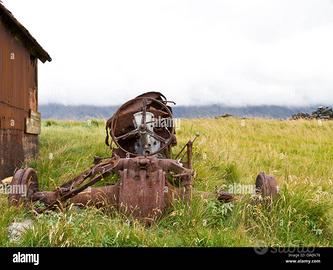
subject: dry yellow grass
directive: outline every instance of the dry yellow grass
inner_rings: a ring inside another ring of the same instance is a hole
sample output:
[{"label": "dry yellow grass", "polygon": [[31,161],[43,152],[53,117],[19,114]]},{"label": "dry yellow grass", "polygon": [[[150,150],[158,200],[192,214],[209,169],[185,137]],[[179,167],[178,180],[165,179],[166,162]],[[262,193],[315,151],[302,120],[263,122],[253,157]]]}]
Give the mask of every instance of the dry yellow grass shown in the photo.
[{"label": "dry yellow grass", "polygon": [[[213,200],[203,200],[198,196],[194,196],[190,209],[177,202],[169,214],[150,228],[146,228],[139,223],[127,219],[116,214],[105,213],[93,208],[79,211],[72,209],[65,213],[55,213],[34,218],[34,228],[28,231],[18,244],[9,243],[6,229],[12,220],[32,216],[22,209],[8,208],[5,196],[1,196],[0,203],[2,214],[0,218],[0,244],[4,246],[8,245],[31,246],[241,246],[264,245],[285,246],[302,245],[333,246],[332,196],[333,166],[333,121],[285,121],[262,119],[249,119],[227,118],[225,119],[192,119],[182,120],[177,134],[178,142],[175,153],[198,131],[201,135],[194,145],[194,168],[198,174],[193,187],[199,191],[212,191],[221,186],[227,187],[232,184],[253,184],[258,172],[263,171],[276,176],[281,190],[279,198],[269,207],[262,205],[252,205],[246,196],[243,201],[233,204],[221,204]],[[104,144],[105,129],[103,121],[81,122],[45,121],[42,128],[40,158],[36,161],[32,161],[29,165],[37,169],[42,189],[51,189],[79,173],[90,165],[94,155],[106,156],[111,154]]]}]

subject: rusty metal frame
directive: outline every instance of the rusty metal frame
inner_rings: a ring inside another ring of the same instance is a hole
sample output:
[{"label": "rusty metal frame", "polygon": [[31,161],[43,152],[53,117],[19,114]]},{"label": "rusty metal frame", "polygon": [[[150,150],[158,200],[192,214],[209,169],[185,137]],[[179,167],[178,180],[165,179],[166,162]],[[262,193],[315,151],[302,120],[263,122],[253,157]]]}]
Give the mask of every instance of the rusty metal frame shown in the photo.
[{"label": "rusty metal frame", "polygon": [[[157,151],[148,155],[138,155],[130,151],[117,142],[116,138],[117,122],[128,128],[131,124],[131,120],[135,111],[142,111],[143,129],[146,124],[145,114],[149,111],[159,115],[167,116],[173,119],[171,108],[167,106],[165,97],[157,92],[150,92],[124,103],[106,124],[106,130],[110,130],[111,137],[118,147],[109,158],[95,157],[93,166],[74,178],[52,191],[39,191],[36,171],[29,168],[20,170],[14,175],[12,184],[19,184],[28,186],[28,194],[25,198],[14,194],[9,196],[9,204],[16,205],[23,203],[30,206],[37,202],[43,203],[44,207],[35,209],[36,213],[41,213],[58,208],[62,209],[68,204],[104,206],[106,205],[114,207],[122,212],[140,219],[153,220],[161,216],[172,203],[175,197],[189,202],[191,196],[192,181],[194,173],[192,169],[192,146],[195,139],[187,143],[183,149],[186,147],[187,160],[184,166],[180,161],[170,159],[170,151],[164,151],[176,143],[174,125],[168,130],[169,136]],[[120,175],[117,184],[98,187],[92,186],[102,181],[112,174]],[[154,134],[148,134],[152,136],[161,136]],[[170,178],[179,181],[169,181]]]},{"label": "rusty metal frame", "polygon": [[[111,137],[118,147],[113,151],[112,156],[107,158],[95,157],[93,166],[74,178],[52,191],[38,191],[37,173],[31,168],[18,170],[14,176],[11,184],[25,185],[28,193],[24,197],[17,194],[11,194],[8,201],[12,205],[18,205],[23,203],[27,206],[34,206],[35,201],[43,203],[44,207],[34,209],[38,214],[57,208],[63,209],[69,204],[84,206],[93,205],[97,207],[110,206],[127,215],[150,222],[162,216],[175,199],[180,199],[187,203],[191,199],[194,174],[192,167],[193,145],[199,134],[185,144],[175,158],[171,159],[170,151],[165,152],[165,149],[175,144],[177,140],[171,141],[175,133],[174,125],[169,132],[172,136],[157,152],[147,155],[139,155],[128,150],[118,143],[115,135],[120,130],[124,135],[131,131],[131,120],[138,109],[143,111],[141,123],[145,129],[146,121],[145,115],[149,101],[157,107],[149,109],[172,117],[172,111],[166,105],[166,100],[163,95],[156,92],[149,92],[125,103],[106,123],[107,138],[105,142],[108,142],[109,129]],[[256,180],[257,193],[265,197],[275,197],[278,192],[276,181],[274,177],[260,173]],[[112,174],[120,175],[116,184],[97,187],[92,186],[102,181]],[[229,202],[237,200],[237,196],[220,190],[217,194],[217,199],[222,202]],[[120,129],[117,123],[123,123]],[[186,157],[186,161],[182,160]]]}]

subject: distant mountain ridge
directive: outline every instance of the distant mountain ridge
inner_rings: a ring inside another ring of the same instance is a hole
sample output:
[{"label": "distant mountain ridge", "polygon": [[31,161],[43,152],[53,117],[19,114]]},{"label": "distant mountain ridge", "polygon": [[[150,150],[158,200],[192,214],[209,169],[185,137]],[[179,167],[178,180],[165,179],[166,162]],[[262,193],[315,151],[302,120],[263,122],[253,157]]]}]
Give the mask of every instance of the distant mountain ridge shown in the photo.
[{"label": "distant mountain ridge", "polygon": [[[292,116],[294,113],[305,112],[309,113],[317,109],[319,105],[307,106],[295,106],[291,107],[285,106],[265,105],[249,106],[242,106],[238,107],[234,106],[218,105],[201,105],[199,106],[174,106],[173,111],[176,118],[195,118],[216,117],[225,114],[229,114],[240,117],[260,117],[282,119],[286,119]],[[120,106],[105,106],[83,105],[73,105],[51,104],[46,104],[44,105],[40,105],[40,110],[43,119],[54,119],[77,120],[85,120],[91,118],[109,118]]]}]

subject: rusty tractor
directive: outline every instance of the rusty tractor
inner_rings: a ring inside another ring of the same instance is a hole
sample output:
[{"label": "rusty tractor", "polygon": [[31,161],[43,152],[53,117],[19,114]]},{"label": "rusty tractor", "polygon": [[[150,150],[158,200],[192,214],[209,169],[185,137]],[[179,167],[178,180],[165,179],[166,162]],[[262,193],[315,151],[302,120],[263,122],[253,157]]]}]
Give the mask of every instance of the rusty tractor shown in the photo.
[{"label": "rusty tractor", "polygon": [[[63,209],[66,205],[71,204],[82,206],[94,206],[98,207],[111,206],[122,213],[141,220],[150,221],[161,217],[176,199],[189,203],[191,199],[194,171],[192,167],[192,148],[198,134],[188,141],[177,155],[172,159],[172,147],[177,144],[174,118],[170,104],[175,104],[167,99],[160,93],[156,92],[147,92],[123,104],[106,123],[106,137],[105,142],[112,151],[112,155],[106,158],[96,157],[91,167],[79,175],[52,191],[39,191],[37,172],[31,168],[17,170],[11,182],[12,186],[16,185],[25,186],[26,190],[25,194],[13,193],[9,195],[9,204],[16,206],[23,204],[28,207],[33,206],[35,211],[39,213],[55,209]],[[277,193],[277,185],[274,177],[260,173],[256,180],[256,187],[257,193],[265,197],[274,197]],[[220,190],[217,194],[217,199],[222,202],[234,201],[237,196]],[[112,185],[98,186],[94,185],[112,175],[116,175],[118,181]],[[38,208],[35,202],[40,202]]]}]

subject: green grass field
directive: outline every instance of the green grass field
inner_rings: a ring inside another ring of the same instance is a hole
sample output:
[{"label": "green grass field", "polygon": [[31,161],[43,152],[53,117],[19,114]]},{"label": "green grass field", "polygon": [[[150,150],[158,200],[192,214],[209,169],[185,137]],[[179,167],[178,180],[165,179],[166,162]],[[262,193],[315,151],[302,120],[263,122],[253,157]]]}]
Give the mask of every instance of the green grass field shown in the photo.
[{"label": "green grass field", "polygon": [[[201,134],[194,146],[194,168],[196,172],[194,183],[195,192],[190,207],[177,202],[166,216],[148,228],[136,221],[130,220],[118,214],[92,208],[80,210],[72,208],[65,212],[54,212],[36,216],[22,209],[8,208],[6,196],[0,194],[0,246],[130,246],[201,246],[333,246],[333,121],[286,121],[259,119],[247,119],[227,118],[225,119],[204,119],[182,120],[180,130],[177,131],[178,145],[174,150],[175,154],[197,131]],[[37,170],[41,188],[51,190],[90,166],[95,155],[110,156],[110,151],[104,144],[105,130],[103,121],[81,122],[44,121],[40,141],[40,158],[27,164]],[[213,199],[203,199],[198,191],[215,191],[217,187],[223,186],[227,189],[232,184],[254,184],[256,175],[261,171],[275,175],[280,187],[280,196],[270,204],[253,204],[248,196],[235,203],[221,204]],[[21,238],[19,242],[9,242],[7,227],[14,221],[19,221],[27,218],[33,219],[34,225]]]}]

